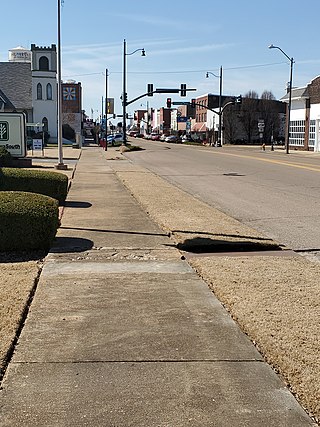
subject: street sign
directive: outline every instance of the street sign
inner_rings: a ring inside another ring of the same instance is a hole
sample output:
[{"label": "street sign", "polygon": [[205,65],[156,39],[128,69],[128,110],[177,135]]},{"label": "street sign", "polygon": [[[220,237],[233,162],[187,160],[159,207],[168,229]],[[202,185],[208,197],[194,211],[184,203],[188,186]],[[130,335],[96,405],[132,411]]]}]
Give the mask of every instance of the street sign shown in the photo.
[{"label": "street sign", "polygon": [[188,118],[185,116],[178,116],[177,118],[177,122],[187,122]]},{"label": "street sign", "polygon": [[185,102],[180,101],[178,102],[172,102],[172,105],[190,105],[190,102],[183,101]]},{"label": "street sign", "polygon": [[35,150],[42,150],[43,148],[42,143],[42,139],[33,139],[33,144],[32,149]]},{"label": "street sign", "polygon": [[258,122],[258,130],[260,133],[264,132],[265,124],[263,119],[259,119]]}]

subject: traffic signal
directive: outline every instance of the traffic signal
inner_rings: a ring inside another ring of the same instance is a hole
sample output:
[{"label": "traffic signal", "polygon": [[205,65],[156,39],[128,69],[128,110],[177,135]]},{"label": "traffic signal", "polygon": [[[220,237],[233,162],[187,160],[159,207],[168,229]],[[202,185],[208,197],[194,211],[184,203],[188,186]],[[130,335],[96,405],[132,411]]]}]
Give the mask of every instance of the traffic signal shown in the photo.
[{"label": "traffic signal", "polygon": [[232,101],[233,105],[241,105],[242,103],[242,97],[240,94],[238,97],[234,97]]},{"label": "traffic signal", "polygon": [[197,106],[195,105],[196,103],[196,99],[191,99],[191,107],[194,108]]},{"label": "traffic signal", "polygon": [[186,84],[181,84],[181,86],[180,93],[181,97],[185,97],[187,94],[186,88]]},{"label": "traffic signal", "polygon": [[171,98],[167,98],[166,105],[167,103],[167,108],[171,108],[171,104],[172,102]]},{"label": "traffic signal", "polygon": [[148,96],[153,96],[153,84],[148,84],[147,86],[147,90]]}]

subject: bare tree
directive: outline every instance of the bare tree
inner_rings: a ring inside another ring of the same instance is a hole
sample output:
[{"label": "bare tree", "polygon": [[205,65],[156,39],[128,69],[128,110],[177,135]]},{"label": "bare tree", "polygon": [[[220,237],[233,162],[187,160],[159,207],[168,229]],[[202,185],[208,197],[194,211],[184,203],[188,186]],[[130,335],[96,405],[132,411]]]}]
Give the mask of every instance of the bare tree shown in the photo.
[{"label": "bare tree", "polygon": [[276,100],[276,99],[272,92],[267,90],[265,90],[261,95],[261,99],[264,100]]},{"label": "bare tree", "polygon": [[259,118],[264,120],[264,140],[267,142],[271,142],[274,135],[278,134],[280,122],[279,117],[279,111],[275,96],[269,91],[265,90],[261,96],[260,106],[259,110],[260,116]]},{"label": "bare tree", "polygon": [[243,134],[242,125],[240,121],[239,120],[239,112],[235,107],[231,106],[230,107],[226,109],[223,115],[223,129],[224,129],[223,133],[224,143],[234,143]]},{"label": "bare tree", "polygon": [[241,111],[239,115],[240,120],[243,126],[244,131],[246,135],[247,142],[250,144],[257,135],[257,114],[259,103],[259,96],[256,91],[251,90],[243,96],[242,106],[241,107]]}]

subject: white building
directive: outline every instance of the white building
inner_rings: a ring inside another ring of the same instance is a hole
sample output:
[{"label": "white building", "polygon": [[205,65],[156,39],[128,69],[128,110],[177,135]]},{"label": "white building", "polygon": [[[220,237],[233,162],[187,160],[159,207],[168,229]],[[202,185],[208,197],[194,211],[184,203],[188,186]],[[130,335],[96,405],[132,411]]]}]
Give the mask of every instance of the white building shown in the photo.
[{"label": "white building", "polygon": [[51,141],[57,141],[57,81],[56,77],[57,67],[57,62],[56,47],[54,44],[49,47],[38,47],[32,43],[31,50],[26,49],[21,46],[14,48],[9,51],[9,62],[0,62],[0,110],[4,112],[24,112],[26,115],[27,123],[41,123],[40,131],[42,128],[49,133]]},{"label": "white building", "polygon": [[32,78],[32,92],[33,114],[33,121],[44,124],[43,129],[49,133],[51,141],[55,142],[57,139],[57,82],[56,78],[57,72],[57,61],[56,46],[51,44],[51,47],[38,47],[33,44],[31,46],[32,60],[31,64]]},{"label": "white building", "polygon": [[[320,151],[320,76],[314,79],[305,87],[292,89],[292,97],[290,117],[290,133],[289,146],[293,148],[318,152]],[[288,103],[289,99],[289,93],[287,93],[281,100]]]}]

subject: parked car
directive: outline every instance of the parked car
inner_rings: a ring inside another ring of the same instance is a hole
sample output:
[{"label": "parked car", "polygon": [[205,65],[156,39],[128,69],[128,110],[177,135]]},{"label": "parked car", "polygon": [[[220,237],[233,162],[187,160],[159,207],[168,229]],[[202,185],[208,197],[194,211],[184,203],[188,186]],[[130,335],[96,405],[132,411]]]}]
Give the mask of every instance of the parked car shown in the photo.
[{"label": "parked car", "polygon": [[189,135],[183,135],[181,139],[183,143],[184,142],[193,142],[193,138]]},{"label": "parked car", "polygon": [[137,131],[131,131],[127,133],[129,134],[128,135],[132,137],[136,137],[138,133]]},{"label": "parked car", "polygon": [[151,134],[151,140],[156,140],[157,142],[160,138],[160,134]]},{"label": "parked car", "polygon": [[165,140],[168,135],[166,134],[162,134],[160,137],[160,141],[165,141]]},{"label": "parked car", "polygon": [[165,138],[165,142],[171,142],[175,143],[180,142],[180,138],[175,135],[170,135]]},{"label": "parked car", "polygon": [[107,141],[108,145],[112,145],[112,146],[116,144],[116,143],[120,143],[123,142],[123,134],[115,134],[111,135],[108,135],[107,137]]}]

